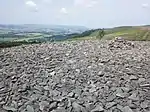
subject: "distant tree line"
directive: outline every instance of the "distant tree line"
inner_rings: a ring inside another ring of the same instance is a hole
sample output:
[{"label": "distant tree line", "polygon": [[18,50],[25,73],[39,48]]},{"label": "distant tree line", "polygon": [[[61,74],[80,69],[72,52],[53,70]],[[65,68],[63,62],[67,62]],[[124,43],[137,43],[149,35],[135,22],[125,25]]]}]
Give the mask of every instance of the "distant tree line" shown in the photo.
[{"label": "distant tree line", "polygon": [[12,34],[8,33],[9,34],[0,34],[0,38],[25,38],[27,36],[21,35]]},{"label": "distant tree line", "polygon": [[97,39],[102,39],[104,37],[105,33],[104,29],[99,29],[96,36]]},{"label": "distant tree line", "polygon": [[19,46],[25,44],[33,44],[42,43],[40,42],[34,41],[30,42],[24,41],[20,41],[22,42],[4,42],[0,43],[0,48],[6,48],[10,47]]},{"label": "distant tree line", "polygon": [[71,38],[75,38],[82,37],[90,36],[92,33],[97,32],[96,38],[99,39],[103,38],[104,34],[105,36],[105,32],[104,28],[102,29],[94,29],[86,31],[80,34],[74,34],[70,35]]}]

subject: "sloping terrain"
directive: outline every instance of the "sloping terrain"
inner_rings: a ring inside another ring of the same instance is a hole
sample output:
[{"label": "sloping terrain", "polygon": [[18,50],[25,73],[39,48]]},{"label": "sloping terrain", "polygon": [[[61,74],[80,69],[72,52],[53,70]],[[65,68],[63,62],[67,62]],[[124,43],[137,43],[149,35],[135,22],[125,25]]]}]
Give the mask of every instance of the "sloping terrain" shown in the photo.
[{"label": "sloping terrain", "polygon": [[14,47],[10,48],[0,49],[0,112],[69,112],[149,112],[150,110],[150,42],[141,42],[115,41],[114,42],[108,41],[92,41],[71,42],[51,43],[28,45]]},{"label": "sloping terrain", "polygon": [[[150,27],[148,26],[120,26],[122,27],[117,27],[113,28],[105,29],[105,36],[101,39],[105,40],[109,40],[113,39],[118,36],[124,37],[124,38],[128,40],[139,41],[149,41],[150,39]],[[75,36],[78,38],[74,38],[71,40],[82,40],[86,39],[84,40],[91,39],[97,39],[95,38],[98,34],[99,29],[94,29],[96,30],[89,30],[89,35],[84,35],[86,36],[81,35]],[[87,30],[86,32],[88,32]]]}]

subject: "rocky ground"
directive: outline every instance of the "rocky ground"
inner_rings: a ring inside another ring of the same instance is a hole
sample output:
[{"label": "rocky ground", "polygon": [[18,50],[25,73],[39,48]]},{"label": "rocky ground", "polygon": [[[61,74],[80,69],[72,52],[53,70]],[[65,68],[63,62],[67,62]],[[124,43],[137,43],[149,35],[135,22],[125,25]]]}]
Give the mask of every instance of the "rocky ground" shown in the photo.
[{"label": "rocky ground", "polygon": [[150,112],[150,42],[133,42],[133,43],[125,41],[79,41],[77,42],[63,42],[59,43],[27,45],[16,47],[10,48],[0,49],[0,112]]}]

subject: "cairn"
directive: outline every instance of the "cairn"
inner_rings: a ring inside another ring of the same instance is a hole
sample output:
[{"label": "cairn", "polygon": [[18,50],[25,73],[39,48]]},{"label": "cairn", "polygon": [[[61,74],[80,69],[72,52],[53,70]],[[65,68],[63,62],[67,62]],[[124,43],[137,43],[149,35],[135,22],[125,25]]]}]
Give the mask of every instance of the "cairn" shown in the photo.
[{"label": "cairn", "polygon": [[111,50],[114,49],[129,49],[134,48],[134,44],[132,42],[128,41],[122,37],[114,37],[116,38],[109,43],[109,47]]}]

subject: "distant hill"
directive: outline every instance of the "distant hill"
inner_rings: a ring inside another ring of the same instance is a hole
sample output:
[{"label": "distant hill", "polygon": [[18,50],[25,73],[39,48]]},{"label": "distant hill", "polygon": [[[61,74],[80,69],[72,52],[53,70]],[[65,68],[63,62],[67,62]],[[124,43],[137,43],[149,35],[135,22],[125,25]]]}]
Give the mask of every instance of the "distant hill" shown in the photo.
[{"label": "distant hill", "polygon": [[83,26],[77,26],[61,25],[50,25],[34,24],[24,24],[20,25],[10,24],[6,25],[8,24],[0,24],[0,30],[6,31],[7,33],[7,31],[18,32],[44,32],[42,31],[46,32],[50,32],[63,33],[80,33],[87,30],[89,29]]},{"label": "distant hill", "polygon": [[[150,25],[147,25],[143,26],[123,26],[111,28],[105,29],[105,36],[101,39],[108,40],[112,39],[118,36],[120,36],[128,40],[134,40],[141,41],[150,40]],[[96,36],[99,30],[100,29],[96,29],[94,30],[90,30],[86,31],[75,37],[72,39],[94,39]],[[82,35],[86,32],[89,35]]]}]

